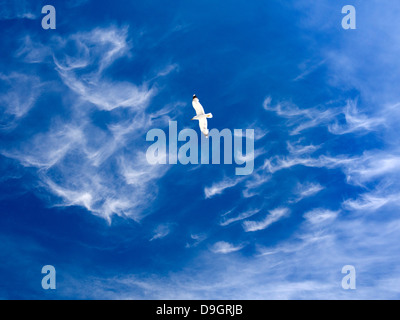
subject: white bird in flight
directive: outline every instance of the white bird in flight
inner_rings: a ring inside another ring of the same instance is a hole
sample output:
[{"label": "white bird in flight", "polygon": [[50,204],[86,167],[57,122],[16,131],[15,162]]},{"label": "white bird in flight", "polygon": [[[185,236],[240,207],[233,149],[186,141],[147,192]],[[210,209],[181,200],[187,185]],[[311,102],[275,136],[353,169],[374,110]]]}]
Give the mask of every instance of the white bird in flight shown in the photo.
[{"label": "white bird in flight", "polygon": [[194,120],[198,120],[199,122],[199,126],[202,133],[208,138],[209,132],[208,128],[207,127],[207,118],[211,118],[213,117],[211,113],[205,114],[203,107],[200,103],[199,100],[195,94],[193,96],[192,102],[193,108],[194,108],[196,112],[196,116],[191,119]]}]

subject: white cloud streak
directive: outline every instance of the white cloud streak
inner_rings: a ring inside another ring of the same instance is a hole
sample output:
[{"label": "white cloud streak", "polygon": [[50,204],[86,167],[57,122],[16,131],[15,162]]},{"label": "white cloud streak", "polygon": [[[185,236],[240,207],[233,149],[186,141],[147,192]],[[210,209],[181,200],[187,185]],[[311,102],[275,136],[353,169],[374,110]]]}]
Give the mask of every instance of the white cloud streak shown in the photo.
[{"label": "white cloud streak", "polygon": [[244,246],[245,245],[238,245],[236,246],[230,243],[223,241],[219,241],[212,246],[211,251],[215,253],[222,254],[226,254],[234,252],[241,250]]},{"label": "white cloud streak", "polygon": [[230,217],[230,215],[228,215],[228,218],[225,214],[223,217],[223,218],[220,223],[221,226],[227,226],[235,222],[243,220],[248,218],[260,212],[260,209],[255,209],[257,210],[247,210],[241,213],[234,217]]},{"label": "white cloud streak", "polygon": [[310,197],[316,194],[325,188],[318,183],[305,182],[307,183],[301,184],[299,183],[296,188],[294,193],[295,197],[295,199],[291,201],[293,202],[298,202],[305,198]]},{"label": "white cloud streak", "polygon": [[172,225],[170,224],[163,224],[159,225],[154,229],[152,238],[148,241],[151,241],[164,238],[165,237],[171,233],[172,229]]},{"label": "white cloud streak", "polygon": [[288,216],[290,212],[288,208],[276,208],[278,209],[271,210],[264,220],[258,221],[247,221],[243,222],[243,227],[246,232],[251,232],[263,230],[267,228],[272,224],[278,221],[283,218]]},{"label": "white cloud streak", "polygon": [[306,220],[310,223],[314,225],[319,225],[323,223],[330,222],[331,222],[336,219],[339,213],[339,211],[334,211],[321,208],[317,208],[307,212],[303,215]]},{"label": "white cloud streak", "polygon": [[240,183],[244,178],[238,177],[234,177],[236,178],[226,178],[220,182],[214,183],[209,187],[205,187],[204,190],[205,195],[206,199],[214,197],[214,196],[222,194],[225,190],[233,187]]},{"label": "white cloud streak", "polygon": [[381,126],[385,124],[385,117],[368,117],[361,114],[357,109],[357,101],[353,101],[349,100],[343,112],[346,121],[346,125],[340,125],[336,122],[332,124],[330,124],[328,128],[331,133],[339,135],[344,134],[355,132],[367,132],[371,131],[376,130]]}]

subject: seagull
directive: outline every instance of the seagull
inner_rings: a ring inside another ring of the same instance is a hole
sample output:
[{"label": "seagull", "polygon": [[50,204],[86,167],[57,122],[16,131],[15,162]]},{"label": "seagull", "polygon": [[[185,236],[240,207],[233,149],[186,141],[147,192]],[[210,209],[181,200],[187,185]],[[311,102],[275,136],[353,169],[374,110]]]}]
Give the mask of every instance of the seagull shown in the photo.
[{"label": "seagull", "polygon": [[195,94],[193,96],[192,102],[193,108],[194,108],[196,112],[196,116],[191,119],[194,120],[199,120],[199,126],[202,133],[208,138],[209,134],[209,131],[207,127],[207,118],[211,118],[213,117],[211,113],[205,114],[203,107],[200,103],[199,100]]}]

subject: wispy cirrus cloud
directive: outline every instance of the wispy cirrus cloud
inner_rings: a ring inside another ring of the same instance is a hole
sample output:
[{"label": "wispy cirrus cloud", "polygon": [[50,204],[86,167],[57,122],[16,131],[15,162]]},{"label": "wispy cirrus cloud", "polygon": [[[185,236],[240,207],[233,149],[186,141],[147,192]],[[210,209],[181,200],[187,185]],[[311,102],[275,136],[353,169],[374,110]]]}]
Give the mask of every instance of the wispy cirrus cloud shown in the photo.
[{"label": "wispy cirrus cloud", "polygon": [[275,157],[265,160],[264,167],[268,172],[272,173],[295,166],[300,165],[311,167],[317,167],[336,168],[343,165],[351,164],[354,160],[354,158],[341,156],[334,157],[328,156],[320,156],[317,158],[313,158],[309,156],[303,157],[292,156],[284,157],[275,156]]},{"label": "wispy cirrus cloud", "polygon": [[218,195],[222,194],[225,190],[231,188],[235,186],[243,180],[244,178],[240,177],[236,177],[234,178],[226,178],[218,182],[214,183],[209,187],[205,187],[204,189],[204,193],[206,198],[211,198],[217,195]]},{"label": "wispy cirrus cloud", "polygon": [[298,202],[305,198],[312,196],[324,189],[324,187],[318,183],[307,182],[303,184],[300,184],[302,183],[297,184],[294,194],[295,198],[290,202]]},{"label": "wispy cirrus cloud", "polygon": [[[35,134],[0,150],[2,155],[19,161],[23,166],[37,169],[38,184],[56,197],[50,201],[56,206],[81,206],[110,222],[113,214],[138,220],[144,216],[145,203],[149,203],[149,199],[157,194],[157,188],[149,187],[165,174],[169,168],[149,165],[146,161],[144,150],[133,149],[131,145],[139,139],[153,124],[162,125],[168,120],[160,108],[147,113],[146,108],[155,94],[154,90],[143,85],[138,86],[128,81],[120,82],[107,76],[108,69],[116,60],[129,55],[130,46],[127,28],[111,26],[107,28],[96,28],[90,31],[71,34],[64,38],[54,37],[50,39],[50,46],[36,42],[34,46],[31,38],[25,36],[22,42],[38,49],[33,54],[21,48],[15,56],[26,63],[49,63],[49,57],[53,57],[56,74],[60,77],[44,92],[39,91],[44,81],[38,76],[32,77],[16,73],[7,76],[3,74],[1,80],[12,89],[0,97],[4,102],[5,112],[17,119],[26,115],[42,94],[50,94],[54,90],[63,94],[62,107],[55,113],[49,112],[45,114],[49,126],[34,128]],[[96,111],[111,112],[118,108],[128,109],[123,113],[114,115],[108,122],[99,125],[92,120]],[[31,93],[27,100],[22,91]],[[48,107],[39,103],[38,109]],[[24,100],[18,100],[24,95]]]},{"label": "wispy cirrus cloud", "polygon": [[205,240],[207,239],[207,234],[203,233],[199,233],[201,234],[191,234],[190,237],[191,240],[188,241],[185,246],[187,248],[192,248],[196,247]]},{"label": "wispy cirrus cloud", "polygon": [[272,224],[289,215],[290,211],[288,208],[279,208],[271,210],[270,209],[269,213],[263,220],[259,221],[244,221],[242,225],[243,225],[244,230],[247,232],[251,232],[258,231],[265,229],[271,225]]},{"label": "wispy cirrus cloud", "polygon": [[244,246],[245,245],[236,245],[236,246],[228,242],[223,241],[219,241],[212,246],[211,251],[215,253],[224,254],[226,254],[234,252],[241,250]]},{"label": "wispy cirrus cloud", "polygon": [[371,191],[359,194],[356,198],[348,199],[343,201],[342,205],[346,210],[364,212],[374,212],[383,207],[389,205],[397,207],[400,205],[400,192],[396,189],[396,185],[392,188],[378,185]]},{"label": "wispy cirrus cloud", "polygon": [[335,157],[322,155],[317,158],[308,157],[298,157],[294,156],[282,157],[273,157],[275,158],[265,160],[264,167],[268,172],[272,173],[295,166],[300,165],[310,167],[325,168],[330,169],[337,168],[341,168],[347,178],[347,181],[353,184],[360,185],[377,178],[381,178],[389,174],[398,174],[399,170],[399,157],[395,154],[385,151],[367,151],[359,156],[337,156]]},{"label": "wispy cirrus cloud", "polygon": [[165,224],[161,224],[156,227],[153,232],[153,235],[149,241],[151,241],[164,238],[165,237],[171,233],[173,224],[167,223]]},{"label": "wispy cirrus cloud", "polygon": [[271,96],[268,96],[263,103],[264,110],[275,112],[279,116],[287,119],[288,125],[292,128],[289,135],[298,135],[308,129],[321,126],[325,126],[334,120],[336,116],[340,113],[339,108],[335,106],[331,106],[332,102],[327,103],[328,107],[324,106],[320,106],[308,108],[300,108],[292,102],[284,101],[279,102],[273,105]]},{"label": "wispy cirrus cloud", "polygon": [[43,44],[37,39],[28,34],[20,39],[20,48],[14,53],[15,57],[27,63],[41,63],[50,58],[52,54],[52,50],[50,46]]},{"label": "wispy cirrus cloud", "polygon": [[336,122],[332,124],[330,124],[328,128],[331,133],[336,134],[346,134],[354,132],[366,132],[376,130],[386,122],[384,117],[367,117],[366,115],[362,115],[357,109],[357,101],[351,101],[349,100],[343,112],[345,118],[346,124],[344,125],[340,125]]},{"label": "wispy cirrus cloud", "polygon": [[79,148],[84,142],[84,135],[83,126],[79,126],[72,124],[66,123],[62,125],[55,125],[48,131],[43,133],[39,133],[29,140],[20,142],[18,146],[2,151],[2,154],[8,157],[16,159],[24,166],[29,167],[35,167],[39,169],[48,169],[54,166],[58,163],[72,150]]},{"label": "wispy cirrus cloud", "polygon": [[340,211],[334,211],[326,209],[321,208],[317,208],[310,211],[306,212],[303,216],[307,221],[314,225],[319,225],[323,223],[330,222],[332,222],[338,216],[339,212]]},{"label": "wispy cirrus cloud", "polygon": [[254,196],[258,194],[259,188],[266,185],[267,182],[271,179],[271,175],[261,171],[263,170],[256,170],[251,176],[247,178],[245,183],[245,187],[242,191],[242,194],[244,198],[249,198]]},{"label": "wispy cirrus cloud", "polygon": [[243,220],[248,218],[260,212],[260,209],[256,209],[254,210],[247,210],[233,217],[232,218],[230,213],[227,217],[227,215],[223,215],[223,217],[221,220],[220,225],[223,226],[227,226],[235,222]]},{"label": "wispy cirrus cloud", "polygon": [[292,142],[288,141],[287,144],[287,149],[291,155],[299,155],[310,154],[314,152],[320,148],[320,146],[315,146],[311,144],[307,145],[300,145],[299,142]]},{"label": "wispy cirrus cloud", "polygon": [[[148,88],[146,84],[138,86],[128,82],[116,82],[107,78],[103,72],[106,69],[117,59],[128,53],[130,49],[130,45],[127,39],[128,28],[121,28],[112,27],[105,29],[95,29],[89,32],[72,34],[68,39],[57,39],[60,48],[54,54],[54,60],[58,71],[64,83],[82,99],[93,104],[100,109],[107,110],[112,110],[119,107],[140,108],[146,107],[154,93],[154,89]],[[77,49],[72,56],[64,53],[62,49],[69,46],[73,46]]]},{"label": "wispy cirrus cloud", "polygon": [[43,85],[37,76],[16,72],[7,75],[0,73],[0,86],[2,93],[0,96],[0,129],[5,130],[14,129],[18,124],[18,120],[26,115],[34,106],[41,92]]}]

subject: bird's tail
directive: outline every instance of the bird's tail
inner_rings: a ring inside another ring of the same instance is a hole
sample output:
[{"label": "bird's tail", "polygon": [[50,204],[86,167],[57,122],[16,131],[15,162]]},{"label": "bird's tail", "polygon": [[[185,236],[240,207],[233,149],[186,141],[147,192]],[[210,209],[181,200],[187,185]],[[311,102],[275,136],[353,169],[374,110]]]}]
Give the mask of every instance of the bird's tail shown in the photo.
[{"label": "bird's tail", "polygon": [[209,113],[205,115],[207,116],[205,117],[209,118],[213,118],[213,117],[212,113]]}]

